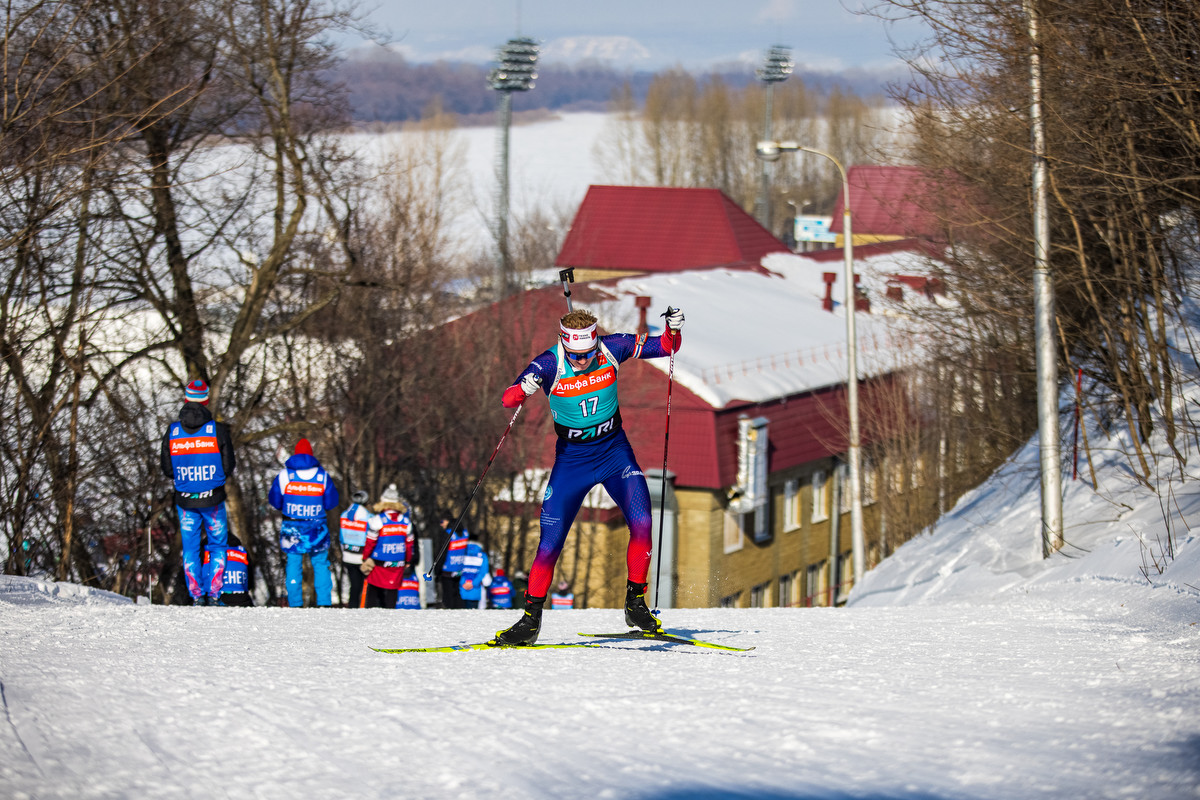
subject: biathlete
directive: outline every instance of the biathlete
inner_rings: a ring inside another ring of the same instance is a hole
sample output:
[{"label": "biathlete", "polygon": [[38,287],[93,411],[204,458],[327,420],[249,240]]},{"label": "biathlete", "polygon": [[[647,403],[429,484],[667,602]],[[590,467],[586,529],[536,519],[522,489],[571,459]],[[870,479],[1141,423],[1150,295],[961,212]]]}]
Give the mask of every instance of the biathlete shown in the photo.
[{"label": "biathlete", "polygon": [[621,424],[617,390],[619,365],[631,358],[659,358],[680,350],[684,314],[670,307],[666,315],[667,329],[659,336],[624,334],[597,335],[597,318],[587,310],[575,309],[561,318],[558,343],[535,358],[505,392],[501,400],[506,408],[516,408],[538,389],[548,396],[557,437],[556,454],[541,508],[539,546],[530,571],[524,613],[515,625],[497,634],[497,644],[534,644],[538,637],[544,603],[567,534],[588,492],[600,483],[622,511],[630,532],[627,559],[628,579],[624,610],[627,625],[649,631],[661,631],[661,624],[646,605],[645,594],[652,550],[651,505],[647,483]]}]

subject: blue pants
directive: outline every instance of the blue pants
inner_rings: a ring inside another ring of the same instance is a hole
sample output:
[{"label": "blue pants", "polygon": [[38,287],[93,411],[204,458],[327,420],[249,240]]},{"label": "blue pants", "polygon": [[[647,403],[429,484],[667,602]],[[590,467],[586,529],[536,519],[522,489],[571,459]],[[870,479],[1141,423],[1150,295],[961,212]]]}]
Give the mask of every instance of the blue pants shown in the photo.
[{"label": "blue pants", "polygon": [[529,575],[528,594],[533,597],[545,597],[552,581],[553,572],[568,533],[587,494],[597,484],[601,484],[622,511],[630,531],[626,557],[629,581],[646,582],[652,552],[652,530],[651,505],[648,487],[625,433],[622,429],[608,441],[592,444],[566,443],[560,439],[556,445],[556,455],[541,509],[539,545]]},{"label": "blue pants", "polygon": [[301,607],[303,603],[303,582],[302,573],[303,559],[307,556],[311,561],[313,572],[317,607],[331,607],[332,579],[328,561],[328,549],[306,554],[286,553],[286,588],[289,607]]},{"label": "blue pants", "polygon": [[[210,507],[187,509],[176,506],[181,531],[183,567],[189,592],[194,600],[206,595],[214,599],[219,598],[222,590],[226,555],[228,525],[225,504],[222,502]],[[210,583],[207,587],[202,584],[203,568],[200,543],[202,533],[208,534],[205,548],[208,552],[212,570]]]}]

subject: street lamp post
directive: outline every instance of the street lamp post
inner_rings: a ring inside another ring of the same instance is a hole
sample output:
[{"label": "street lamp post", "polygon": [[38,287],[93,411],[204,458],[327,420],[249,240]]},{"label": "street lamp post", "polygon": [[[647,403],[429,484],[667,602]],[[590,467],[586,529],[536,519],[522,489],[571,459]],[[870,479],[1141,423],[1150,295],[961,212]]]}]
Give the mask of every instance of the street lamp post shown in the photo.
[{"label": "street lamp post", "polygon": [[847,369],[847,399],[849,422],[848,458],[850,470],[851,526],[854,581],[860,580],[865,571],[865,541],[862,515],[861,442],[859,421],[856,322],[855,318],[857,293],[854,278],[850,198],[847,174],[841,163],[829,153],[800,145],[794,141],[760,141],[756,148],[756,156],[765,161],[777,161],[784,152],[806,152],[829,159],[838,169],[842,183],[843,205],[843,236],[846,326],[848,362]]}]

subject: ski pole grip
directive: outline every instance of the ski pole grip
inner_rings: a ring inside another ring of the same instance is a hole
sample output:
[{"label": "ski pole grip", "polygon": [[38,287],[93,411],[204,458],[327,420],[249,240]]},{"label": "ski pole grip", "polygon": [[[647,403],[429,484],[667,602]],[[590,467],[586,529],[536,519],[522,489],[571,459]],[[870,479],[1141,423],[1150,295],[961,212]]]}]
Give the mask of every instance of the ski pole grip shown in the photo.
[{"label": "ski pole grip", "polygon": [[573,266],[559,271],[559,278],[562,284],[564,293],[567,303],[569,312],[573,311],[573,307],[571,299],[571,292],[569,286],[574,281],[573,272]]}]

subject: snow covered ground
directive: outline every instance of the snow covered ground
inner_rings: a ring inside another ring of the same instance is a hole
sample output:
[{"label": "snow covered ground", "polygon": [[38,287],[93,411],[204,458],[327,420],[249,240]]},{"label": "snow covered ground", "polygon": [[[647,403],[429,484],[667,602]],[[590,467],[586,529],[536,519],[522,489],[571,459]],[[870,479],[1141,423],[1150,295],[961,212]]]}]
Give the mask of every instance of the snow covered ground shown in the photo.
[{"label": "snow covered ground", "polygon": [[[137,605],[108,593],[0,575],[0,796],[13,798],[388,797],[445,798],[764,798],[930,800],[956,798],[1200,798],[1200,537],[1186,530],[1200,522],[1200,491],[1195,480],[1175,486],[1176,558],[1160,573],[1141,574],[1148,550],[1165,528],[1156,498],[1124,478],[1116,458],[1099,463],[1106,500],[1074,482],[1067,492],[1070,548],[1044,563],[1027,536],[1038,511],[1032,446],[956,508],[934,534],[912,541],[868,576],[844,609],[687,609],[663,612],[668,627],[723,643],[757,648],[745,654],[620,640],[591,649],[383,655],[368,646],[419,646],[477,641],[512,622],[515,612],[196,608]],[[542,642],[573,641],[577,632],[622,629],[618,610],[547,611]]]},{"label": "snow covered ground", "polygon": [[[484,798],[765,798],[769,800],[1024,800],[1028,798],[1200,798],[1200,475],[1162,475],[1159,496],[1137,485],[1123,466],[1126,442],[1091,428],[1100,491],[1075,480],[1066,489],[1067,548],[1049,561],[1039,558],[1037,448],[1029,446],[939,523],[868,574],[843,609],[682,609],[663,612],[668,628],[755,650],[731,653],[674,645],[619,641],[581,649],[384,655],[369,646],[420,646],[480,641],[515,620],[516,612],[196,608],[148,606],[80,587],[0,574],[0,798]],[[619,610],[547,611],[542,642],[574,641],[577,632],[622,630]],[[1163,558],[1168,524],[1175,558]]]}]

